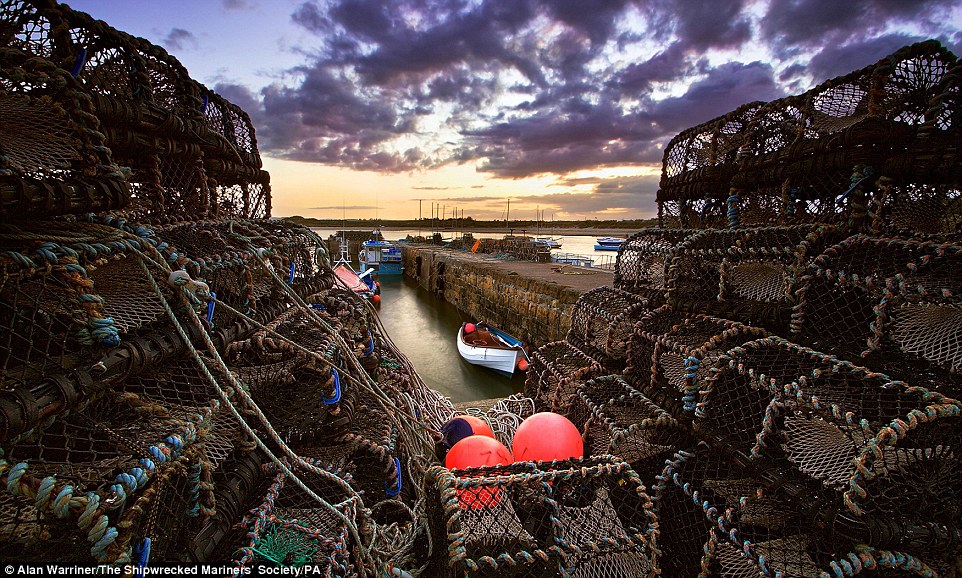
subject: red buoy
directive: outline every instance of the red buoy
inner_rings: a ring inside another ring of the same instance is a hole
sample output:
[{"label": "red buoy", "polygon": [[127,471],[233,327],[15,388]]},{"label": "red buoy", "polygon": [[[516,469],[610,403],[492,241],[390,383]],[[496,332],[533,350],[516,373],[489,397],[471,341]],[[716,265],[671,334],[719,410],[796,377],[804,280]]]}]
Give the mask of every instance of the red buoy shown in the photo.
[{"label": "red buoy", "polygon": [[[514,461],[511,452],[502,444],[493,438],[480,435],[472,435],[461,440],[454,445],[448,453],[445,460],[445,467],[452,469],[461,469],[482,466],[508,465]],[[494,506],[500,502],[500,493],[497,487],[475,487],[456,490],[460,507],[464,508],[479,509]]]},{"label": "red buoy", "polygon": [[517,367],[520,371],[524,372],[528,370],[529,368],[529,363],[526,359],[522,357],[518,362]]},{"label": "red buoy", "polygon": [[372,299],[371,299],[374,304],[378,304],[381,302],[381,298],[380,295],[373,295]]},{"label": "red buoy", "polygon": [[466,323],[464,326],[464,333],[467,334],[473,333],[476,329],[476,326],[472,323]]},{"label": "red buoy", "polygon": [[515,433],[512,448],[516,461],[549,461],[573,458],[582,458],[584,453],[583,440],[578,429],[572,422],[562,415],[550,412],[540,412],[532,415],[522,422]]}]

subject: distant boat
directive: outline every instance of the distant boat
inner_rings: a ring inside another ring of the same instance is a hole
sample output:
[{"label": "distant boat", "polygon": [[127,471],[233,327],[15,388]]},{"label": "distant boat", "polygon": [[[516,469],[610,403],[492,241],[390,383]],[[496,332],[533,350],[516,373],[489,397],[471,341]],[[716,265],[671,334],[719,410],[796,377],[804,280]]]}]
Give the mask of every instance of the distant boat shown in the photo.
[{"label": "distant boat", "polygon": [[603,237],[601,238],[597,238],[594,250],[599,251],[618,251],[621,246],[625,241],[624,239],[611,237]]},{"label": "distant boat", "polygon": [[363,272],[372,269],[379,275],[400,275],[403,271],[401,248],[396,244],[385,240],[380,230],[375,228],[370,239],[362,243],[362,249],[359,255],[359,262]]},{"label": "distant boat", "polygon": [[508,377],[512,376],[516,369],[527,370],[528,358],[522,341],[496,328],[485,323],[474,324],[464,323],[459,330],[457,340],[459,353],[467,362],[492,369]]},{"label": "distant boat", "polygon": [[552,249],[559,249],[563,246],[559,240],[545,237],[538,237],[540,238],[535,238],[533,242],[536,244],[544,245]]}]

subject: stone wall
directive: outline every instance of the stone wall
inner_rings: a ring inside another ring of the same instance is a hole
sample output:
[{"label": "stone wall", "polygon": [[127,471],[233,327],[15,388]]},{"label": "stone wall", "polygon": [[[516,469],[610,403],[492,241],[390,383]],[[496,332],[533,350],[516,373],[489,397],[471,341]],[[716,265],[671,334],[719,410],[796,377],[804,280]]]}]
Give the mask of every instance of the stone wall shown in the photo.
[{"label": "stone wall", "polygon": [[503,262],[482,260],[475,255],[426,246],[404,246],[403,253],[405,274],[417,280],[422,288],[438,294],[474,319],[488,322],[521,339],[534,348],[551,341],[563,339],[568,331],[574,306],[582,291],[552,282],[528,277],[512,269],[519,266],[538,265],[533,263]]}]

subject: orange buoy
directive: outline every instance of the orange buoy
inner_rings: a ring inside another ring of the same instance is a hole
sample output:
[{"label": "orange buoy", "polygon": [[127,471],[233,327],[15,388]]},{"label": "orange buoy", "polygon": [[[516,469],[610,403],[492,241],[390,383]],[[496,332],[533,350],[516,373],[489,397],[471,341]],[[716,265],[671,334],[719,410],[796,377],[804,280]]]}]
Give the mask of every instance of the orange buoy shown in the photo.
[{"label": "orange buoy", "polygon": [[476,326],[472,323],[466,323],[464,326],[464,333],[467,334],[473,333],[476,329]]},{"label": "orange buoy", "polygon": [[372,299],[371,299],[374,304],[380,304],[381,300],[381,296],[376,294],[372,296]]},{"label": "orange buoy", "polygon": [[522,357],[518,362],[517,367],[520,371],[524,372],[528,370],[529,368],[529,363],[526,359]]},{"label": "orange buoy", "polygon": [[[481,435],[471,435],[457,442],[448,453],[445,459],[445,467],[452,469],[461,469],[482,466],[508,465],[514,461],[511,452],[502,444],[493,438]],[[495,506],[500,502],[500,493],[497,487],[480,487],[458,489],[457,494],[460,507],[464,508],[477,509]]]},{"label": "orange buoy", "polygon": [[512,448],[516,461],[549,461],[572,458],[581,458],[584,454],[583,440],[578,429],[572,422],[562,415],[551,412],[540,412],[532,415],[522,422],[515,433]]}]

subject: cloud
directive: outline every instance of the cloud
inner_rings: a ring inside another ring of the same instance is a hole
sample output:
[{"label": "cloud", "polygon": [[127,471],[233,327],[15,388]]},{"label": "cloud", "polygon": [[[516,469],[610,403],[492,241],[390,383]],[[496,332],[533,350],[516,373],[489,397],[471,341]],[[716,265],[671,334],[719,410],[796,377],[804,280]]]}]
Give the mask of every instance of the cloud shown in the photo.
[{"label": "cloud", "polygon": [[901,34],[890,34],[842,45],[828,45],[811,58],[807,71],[816,79],[828,79],[854,71],[875,63],[904,46],[923,40],[925,38]]},{"label": "cloud", "polygon": [[934,30],[939,28],[939,22],[946,19],[956,4],[955,0],[916,0],[909,2],[898,0],[864,0],[856,2],[849,2],[834,0],[770,0],[767,11],[760,21],[761,39],[773,42],[782,54],[796,53],[800,50],[850,42],[863,42],[885,31],[888,25],[896,25],[905,28],[912,22]]},{"label": "cloud", "polygon": [[189,31],[184,29],[175,27],[166,34],[161,41],[161,44],[170,51],[175,51],[184,50],[188,48],[197,48],[199,45],[197,37]]},{"label": "cloud", "polygon": [[251,0],[221,0],[222,6],[229,11],[235,11],[250,10],[255,7],[255,3]]},{"label": "cloud", "polygon": [[[816,83],[871,63],[903,45],[931,35],[956,44],[962,37],[959,25],[947,17],[954,4],[948,0],[866,0],[858,3],[835,0],[616,0],[400,0],[306,0],[295,7],[290,19],[315,42],[300,45],[304,63],[286,73],[283,81],[252,91],[227,83],[217,86],[239,100],[255,122],[260,150],[275,157],[388,173],[417,171],[466,162],[491,176],[514,179],[547,174],[563,175],[604,167],[658,165],[666,142],[681,130],[734,110],[742,104],[801,92]],[[607,191],[598,189],[588,197],[564,197],[587,206]],[[623,189],[613,195],[638,194],[644,203],[649,192]]]}]

